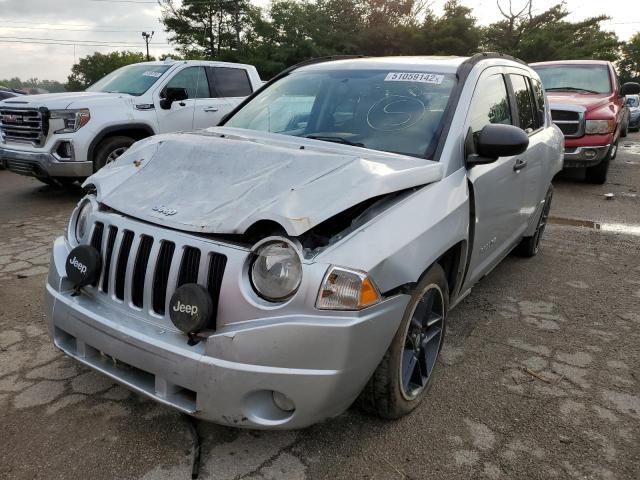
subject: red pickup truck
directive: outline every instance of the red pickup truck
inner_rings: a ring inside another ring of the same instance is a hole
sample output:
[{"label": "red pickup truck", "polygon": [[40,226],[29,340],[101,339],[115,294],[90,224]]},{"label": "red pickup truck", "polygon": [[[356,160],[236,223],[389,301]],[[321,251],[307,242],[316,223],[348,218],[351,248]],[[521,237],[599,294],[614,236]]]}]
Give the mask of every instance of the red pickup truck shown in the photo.
[{"label": "red pickup truck", "polygon": [[534,63],[530,65],[540,75],[550,106],[552,120],[562,131],[565,137],[565,145],[564,168],[586,168],[586,178],[590,183],[603,184],[606,180],[610,161],[616,154],[619,137],[626,136],[630,114],[625,104],[625,95],[640,92],[640,84],[631,82],[621,85],[611,62],[591,60],[563,60],[557,61]]}]

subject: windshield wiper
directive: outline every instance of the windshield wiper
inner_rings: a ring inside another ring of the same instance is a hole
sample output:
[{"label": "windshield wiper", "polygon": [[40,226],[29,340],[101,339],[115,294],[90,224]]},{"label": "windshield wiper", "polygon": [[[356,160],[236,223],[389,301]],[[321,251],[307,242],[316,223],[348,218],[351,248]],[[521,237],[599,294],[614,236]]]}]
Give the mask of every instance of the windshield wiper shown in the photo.
[{"label": "windshield wiper", "polygon": [[566,86],[568,87],[555,87],[545,88],[546,91],[576,91],[598,94],[603,92],[599,92],[582,88],[572,87]]},{"label": "windshield wiper", "polygon": [[364,143],[353,142],[345,138],[337,136],[310,135],[305,135],[305,138],[313,139],[337,143],[353,146],[360,147],[364,147]]}]

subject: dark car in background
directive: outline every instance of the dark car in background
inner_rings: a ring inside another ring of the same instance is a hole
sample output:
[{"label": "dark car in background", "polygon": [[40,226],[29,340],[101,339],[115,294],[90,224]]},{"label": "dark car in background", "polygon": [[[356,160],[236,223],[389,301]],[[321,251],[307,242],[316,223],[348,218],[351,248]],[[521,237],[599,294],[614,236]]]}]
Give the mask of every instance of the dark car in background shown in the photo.
[{"label": "dark car in background", "polygon": [[629,130],[632,130],[636,131],[640,130],[640,95],[636,94],[632,95],[626,95],[626,105],[629,110],[629,124],[628,126]]}]

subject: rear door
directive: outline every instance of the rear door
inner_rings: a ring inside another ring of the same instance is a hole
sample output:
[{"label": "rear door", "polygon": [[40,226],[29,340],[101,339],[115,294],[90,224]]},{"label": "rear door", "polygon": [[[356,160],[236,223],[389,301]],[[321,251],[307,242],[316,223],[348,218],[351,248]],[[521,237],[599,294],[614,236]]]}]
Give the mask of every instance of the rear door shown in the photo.
[{"label": "rear door", "polygon": [[[544,98],[541,86],[537,80],[532,79],[523,73],[510,73],[508,77],[511,87],[517,114],[517,125],[529,135],[529,146],[526,152],[517,156],[524,164],[519,174],[524,182],[523,204],[520,212],[523,221],[527,226],[537,210],[538,203],[543,199],[546,192],[542,181],[545,158],[548,158],[547,152],[548,134],[545,130]],[[541,100],[543,105],[538,105]]]},{"label": "rear door", "polygon": [[[505,256],[524,231],[525,227],[521,210],[523,203],[525,187],[525,181],[518,168],[519,157],[500,157],[493,163],[474,166],[468,170],[468,177],[472,184],[476,220],[473,229],[473,247],[468,270],[467,285],[472,285]],[[476,85],[467,118],[466,128],[470,130],[466,148],[475,153],[475,139],[484,126],[491,123],[517,124],[516,115],[502,68],[491,68],[484,71]]]},{"label": "rear door", "polygon": [[244,98],[252,93],[251,85],[246,70],[242,68],[224,67],[207,67],[207,74],[211,90],[211,98],[198,100],[194,120],[195,128],[205,128],[217,125],[225,115],[241,102]]}]

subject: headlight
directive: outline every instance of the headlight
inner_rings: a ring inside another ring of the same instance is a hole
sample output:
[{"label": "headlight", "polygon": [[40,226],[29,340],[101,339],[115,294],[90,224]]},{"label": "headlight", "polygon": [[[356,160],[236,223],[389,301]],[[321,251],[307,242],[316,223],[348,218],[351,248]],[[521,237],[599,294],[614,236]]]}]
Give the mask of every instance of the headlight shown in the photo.
[{"label": "headlight", "polygon": [[364,272],[336,267],[332,267],[328,272],[318,295],[316,306],[319,309],[334,310],[359,310],[379,302],[382,297],[373,283]]},{"label": "headlight", "polygon": [[90,199],[85,199],[78,209],[77,215],[75,215],[75,224],[73,228],[76,243],[79,244],[86,243],[87,238],[90,228],[89,219],[90,215],[93,210],[93,205]]},{"label": "headlight", "polygon": [[61,119],[64,123],[64,127],[54,131],[55,134],[64,133],[71,133],[75,132],[88,123],[91,117],[88,109],[71,109],[67,110],[50,110],[50,120],[56,120]]},{"label": "headlight", "polygon": [[604,134],[613,132],[615,129],[615,119],[610,119],[608,120],[587,120],[586,123],[585,134]]},{"label": "headlight", "polygon": [[280,302],[289,298],[296,292],[300,285],[302,277],[302,265],[300,257],[295,247],[288,240],[276,238],[257,245],[254,249],[255,257],[251,266],[251,281],[254,289],[259,296],[269,301]]}]

